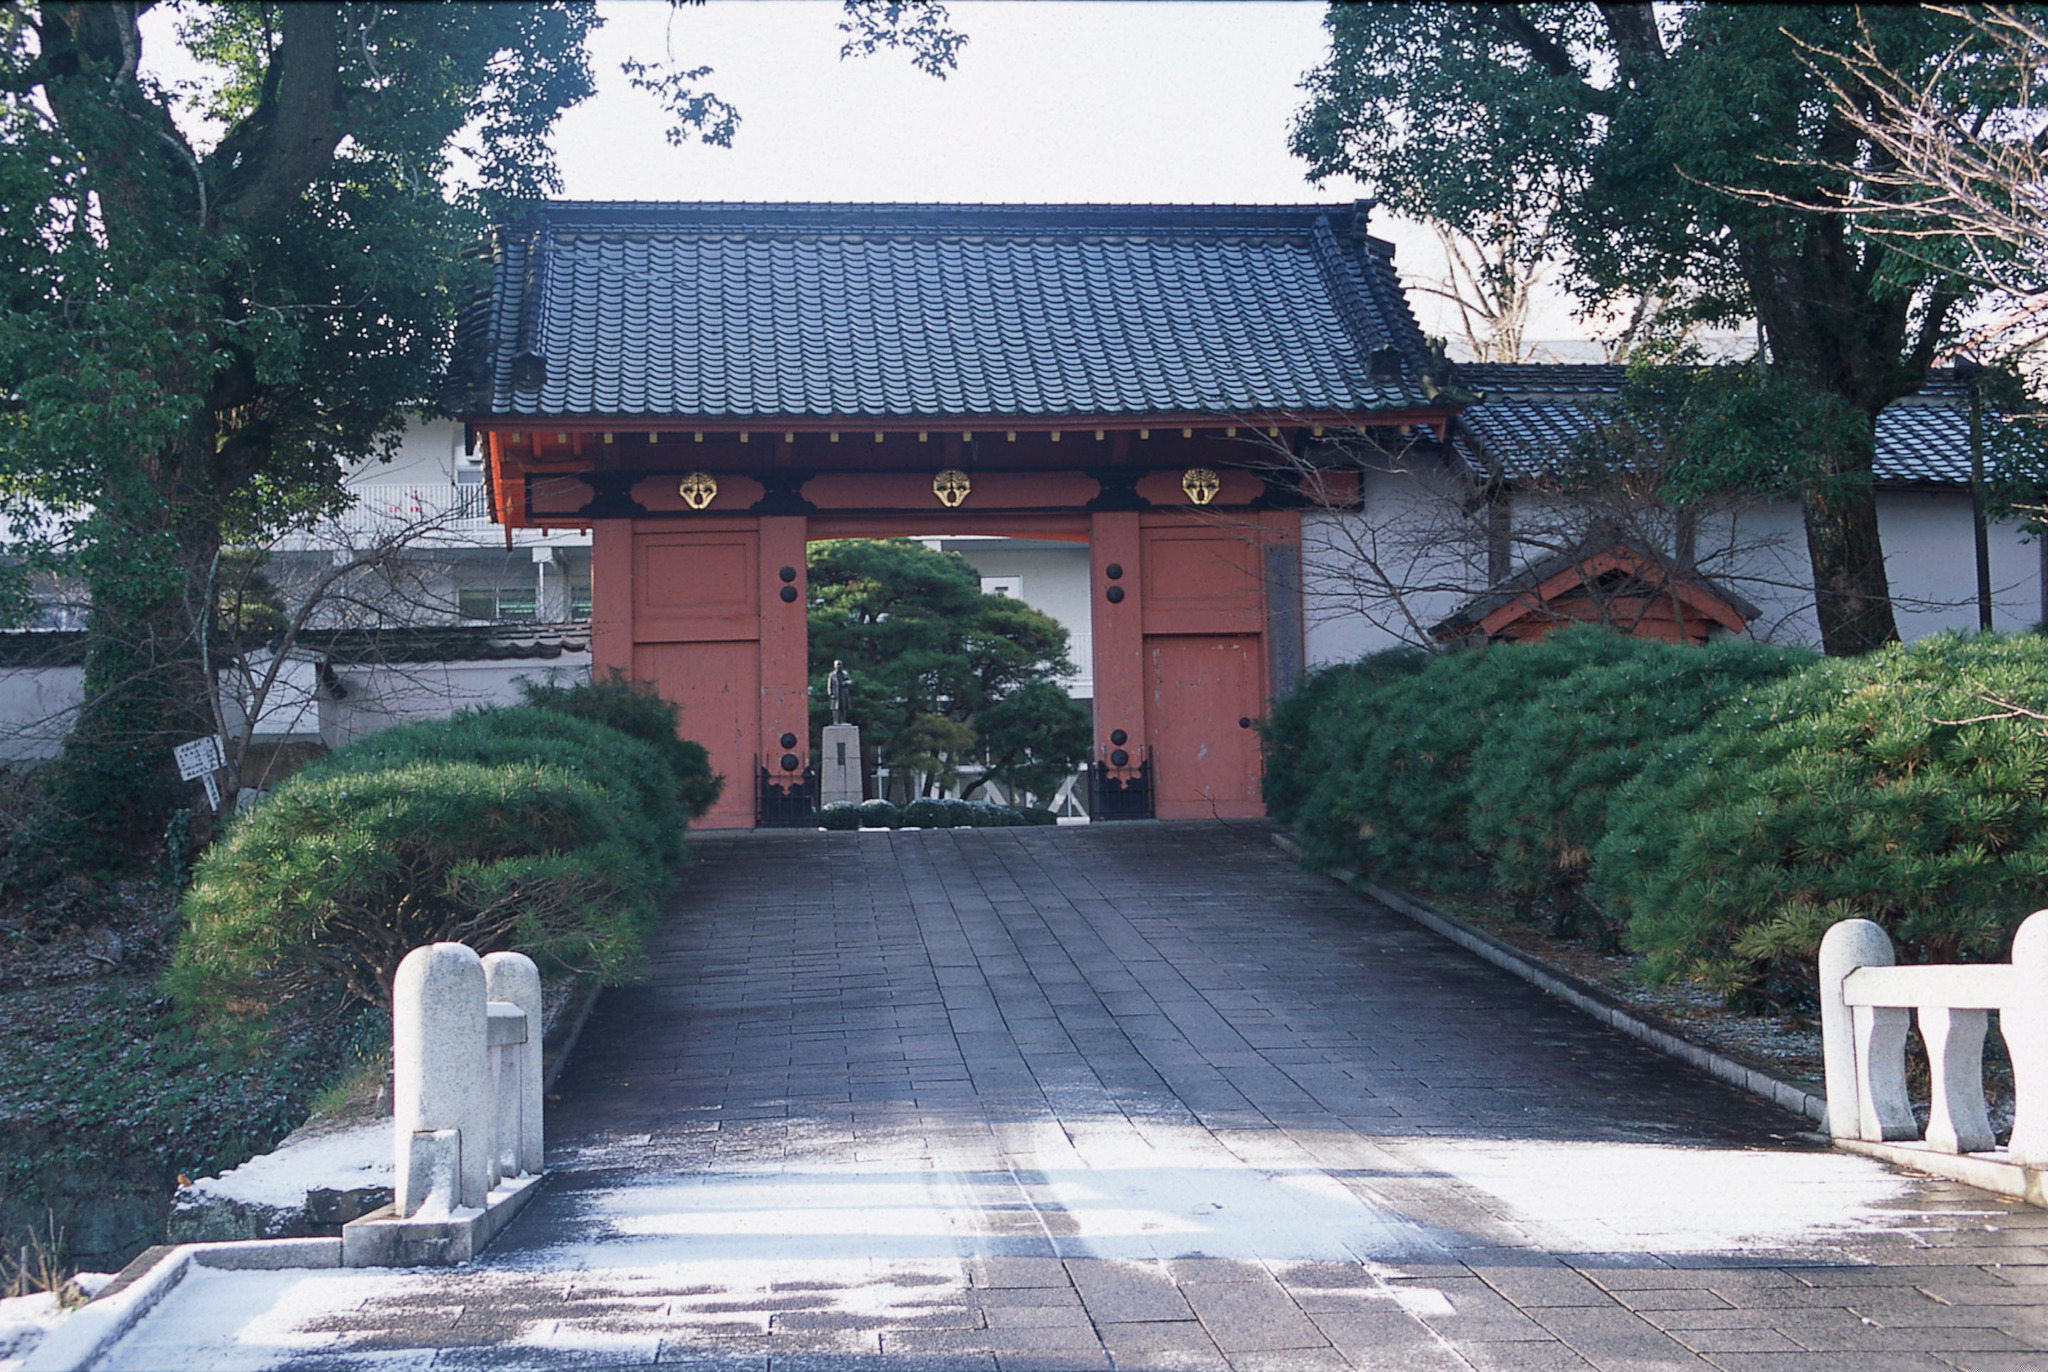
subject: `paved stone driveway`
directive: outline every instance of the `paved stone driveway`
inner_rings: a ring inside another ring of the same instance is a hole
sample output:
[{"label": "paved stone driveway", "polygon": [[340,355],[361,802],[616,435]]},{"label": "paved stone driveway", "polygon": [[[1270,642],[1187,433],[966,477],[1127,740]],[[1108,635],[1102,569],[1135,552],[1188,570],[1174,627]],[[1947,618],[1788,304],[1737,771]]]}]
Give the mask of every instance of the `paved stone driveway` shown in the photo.
[{"label": "paved stone driveway", "polygon": [[197,1275],[108,1359],[117,1367],[320,1368],[683,1366],[715,1368],[1658,1369],[2048,1369],[2048,1214],[1817,1147],[1796,1120],[1611,1034],[1397,916],[1291,867],[1260,826],[1195,823],[1070,829],[707,838],[644,984],[606,995],[550,1113],[551,1187],[471,1271]]}]

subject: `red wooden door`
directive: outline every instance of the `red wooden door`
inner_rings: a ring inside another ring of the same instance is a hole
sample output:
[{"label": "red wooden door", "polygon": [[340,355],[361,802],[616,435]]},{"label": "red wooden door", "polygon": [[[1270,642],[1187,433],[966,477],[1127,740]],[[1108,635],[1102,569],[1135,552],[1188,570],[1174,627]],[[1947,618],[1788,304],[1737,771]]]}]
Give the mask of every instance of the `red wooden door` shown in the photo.
[{"label": "red wooden door", "polygon": [[1147,712],[1156,814],[1160,819],[1256,817],[1265,813],[1260,791],[1261,760],[1255,731],[1239,723],[1261,713],[1262,688],[1257,635],[1146,637],[1150,695]]}]

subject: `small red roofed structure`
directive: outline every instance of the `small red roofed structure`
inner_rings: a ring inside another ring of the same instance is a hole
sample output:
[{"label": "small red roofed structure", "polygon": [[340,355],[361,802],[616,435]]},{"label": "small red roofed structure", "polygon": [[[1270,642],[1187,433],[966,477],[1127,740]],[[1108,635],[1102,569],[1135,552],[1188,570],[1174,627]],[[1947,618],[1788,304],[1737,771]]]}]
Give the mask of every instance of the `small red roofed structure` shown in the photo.
[{"label": "small red roofed structure", "polygon": [[1702,643],[1717,634],[1741,634],[1760,611],[1743,598],[1628,541],[1595,542],[1538,560],[1499,586],[1465,604],[1430,630],[1440,642],[1471,643],[1533,641],[1564,625],[1585,622],[1605,624],[1636,637]]}]

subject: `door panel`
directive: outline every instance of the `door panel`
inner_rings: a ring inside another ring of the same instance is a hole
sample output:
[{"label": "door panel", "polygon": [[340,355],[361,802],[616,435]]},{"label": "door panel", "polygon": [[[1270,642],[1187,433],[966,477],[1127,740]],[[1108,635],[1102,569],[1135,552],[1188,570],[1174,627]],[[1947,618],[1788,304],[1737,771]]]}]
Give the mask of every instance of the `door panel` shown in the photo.
[{"label": "door panel", "polygon": [[754,640],[670,644],[640,644],[634,649],[633,678],[654,681],[661,695],[681,705],[681,736],[701,743],[709,751],[712,769],[726,778],[719,803],[697,823],[704,828],[752,827],[758,783],[755,758],[760,717],[759,646]]},{"label": "door panel", "polygon": [[1240,719],[1256,718],[1263,710],[1260,638],[1251,634],[1224,637],[1188,636],[1145,638],[1149,695],[1147,711],[1156,815],[1160,818],[1256,817],[1265,814],[1260,789],[1261,761],[1256,732],[1239,724]]}]

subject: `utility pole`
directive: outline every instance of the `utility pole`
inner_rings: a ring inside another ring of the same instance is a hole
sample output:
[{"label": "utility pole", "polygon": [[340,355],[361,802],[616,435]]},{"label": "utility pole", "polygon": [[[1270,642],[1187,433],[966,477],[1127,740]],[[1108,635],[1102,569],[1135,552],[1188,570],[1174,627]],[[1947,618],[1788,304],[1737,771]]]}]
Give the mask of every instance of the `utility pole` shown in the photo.
[{"label": "utility pole", "polygon": [[1955,375],[1966,384],[1968,393],[1970,481],[1974,531],[1977,595],[1981,631],[1988,632],[1994,627],[1987,517],[1987,500],[1982,448],[1982,409],[1979,383],[1984,367],[1973,359],[1959,355],[1954,362]]}]

